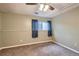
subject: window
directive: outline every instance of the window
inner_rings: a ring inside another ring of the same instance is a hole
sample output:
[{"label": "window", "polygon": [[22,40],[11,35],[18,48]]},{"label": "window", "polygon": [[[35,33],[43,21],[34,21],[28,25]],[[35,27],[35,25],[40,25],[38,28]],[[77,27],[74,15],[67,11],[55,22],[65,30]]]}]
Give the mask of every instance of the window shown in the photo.
[{"label": "window", "polygon": [[38,21],[38,30],[48,30],[48,22],[46,22]]},{"label": "window", "polygon": [[42,22],[40,21],[38,21],[38,29],[39,31],[42,30]]},{"label": "window", "polygon": [[43,30],[47,30],[48,32],[48,36],[52,36],[52,25],[51,21],[44,22],[36,20],[32,20],[32,37],[34,38],[38,37],[38,31]]},{"label": "window", "polygon": [[42,22],[42,30],[48,30],[48,22]]},{"label": "window", "polygon": [[52,36],[52,25],[51,21],[44,22],[40,21],[38,21],[38,30],[47,30],[48,32],[48,36]]}]

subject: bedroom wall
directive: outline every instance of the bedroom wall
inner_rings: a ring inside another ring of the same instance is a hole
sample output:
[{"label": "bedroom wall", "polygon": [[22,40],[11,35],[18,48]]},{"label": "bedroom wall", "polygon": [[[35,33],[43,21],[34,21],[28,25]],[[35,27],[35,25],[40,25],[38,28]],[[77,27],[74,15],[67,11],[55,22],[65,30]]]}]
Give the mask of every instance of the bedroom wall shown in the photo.
[{"label": "bedroom wall", "polygon": [[39,30],[38,35],[39,33],[38,38],[32,38],[32,19],[36,19],[44,21],[48,20],[46,18],[42,18],[31,16],[22,15],[9,13],[3,13],[2,16],[2,38],[4,45],[3,43],[3,47],[13,46],[18,45],[32,43],[45,41],[49,41],[52,40],[52,37],[48,37],[47,34],[48,36],[47,32],[48,33],[47,31],[40,31]]},{"label": "bedroom wall", "polygon": [[1,39],[1,12],[0,15],[0,47],[2,46],[1,42],[2,44]]},{"label": "bedroom wall", "polygon": [[54,28],[54,33],[55,39],[57,42],[69,47],[78,51],[79,51],[79,7],[78,7],[74,9],[64,13],[53,18],[52,23],[53,21],[53,28],[54,26],[53,30]]}]

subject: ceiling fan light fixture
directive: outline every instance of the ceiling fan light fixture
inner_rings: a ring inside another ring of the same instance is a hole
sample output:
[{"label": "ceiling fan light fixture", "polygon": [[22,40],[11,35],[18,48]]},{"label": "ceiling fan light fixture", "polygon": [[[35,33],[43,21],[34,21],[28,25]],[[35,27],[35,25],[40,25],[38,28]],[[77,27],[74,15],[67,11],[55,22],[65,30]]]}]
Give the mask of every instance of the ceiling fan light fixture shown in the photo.
[{"label": "ceiling fan light fixture", "polygon": [[45,5],[44,10],[45,11],[47,11],[49,7],[49,5]]},{"label": "ceiling fan light fixture", "polygon": [[43,11],[44,5],[45,4],[40,4],[39,10],[42,11]]}]

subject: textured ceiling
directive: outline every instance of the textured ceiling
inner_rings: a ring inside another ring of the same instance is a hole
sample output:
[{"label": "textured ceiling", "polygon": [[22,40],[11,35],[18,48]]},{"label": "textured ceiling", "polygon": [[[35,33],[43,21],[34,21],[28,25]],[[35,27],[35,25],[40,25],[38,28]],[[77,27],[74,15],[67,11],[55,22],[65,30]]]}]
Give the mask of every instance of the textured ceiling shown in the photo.
[{"label": "textured ceiling", "polygon": [[[38,10],[39,4],[35,5],[25,5],[25,3],[0,3],[0,12],[4,12],[13,13],[24,14],[29,15],[33,15],[42,17],[53,18],[51,17],[55,16],[60,13],[60,12],[65,10],[75,5],[79,5],[78,4],[70,3],[56,3],[48,4],[54,7],[56,9],[52,11],[50,10],[45,11],[47,12],[43,12]],[[38,14],[35,14],[35,12],[38,12]]]}]

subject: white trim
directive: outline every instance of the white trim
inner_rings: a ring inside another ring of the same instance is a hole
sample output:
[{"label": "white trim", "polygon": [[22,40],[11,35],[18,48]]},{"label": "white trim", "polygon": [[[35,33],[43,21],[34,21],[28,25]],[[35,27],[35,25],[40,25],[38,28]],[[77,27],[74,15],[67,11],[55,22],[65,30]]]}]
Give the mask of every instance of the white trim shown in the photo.
[{"label": "white trim", "polygon": [[67,46],[62,44],[63,43],[60,43],[55,41],[53,42],[59,45],[72,51],[79,54],[79,51],[78,51]]},{"label": "white trim", "polygon": [[0,50],[8,48],[10,48],[22,46],[35,44],[48,42],[51,42],[53,40],[49,40],[47,41],[43,41],[30,43],[17,45],[4,47],[0,48]]},{"label": "white trim", "polygon": [[49,40],[47,41],[35,42],[31,43],[23,44],[11,46],[4,47],[0,48],[0,50],[9,48],[18,47],[22,46],[35,44],[48,42],[53,42],[59,45],[72,51],[79,54],[79,51],[73,49],[60,43],[55,41]]}]

